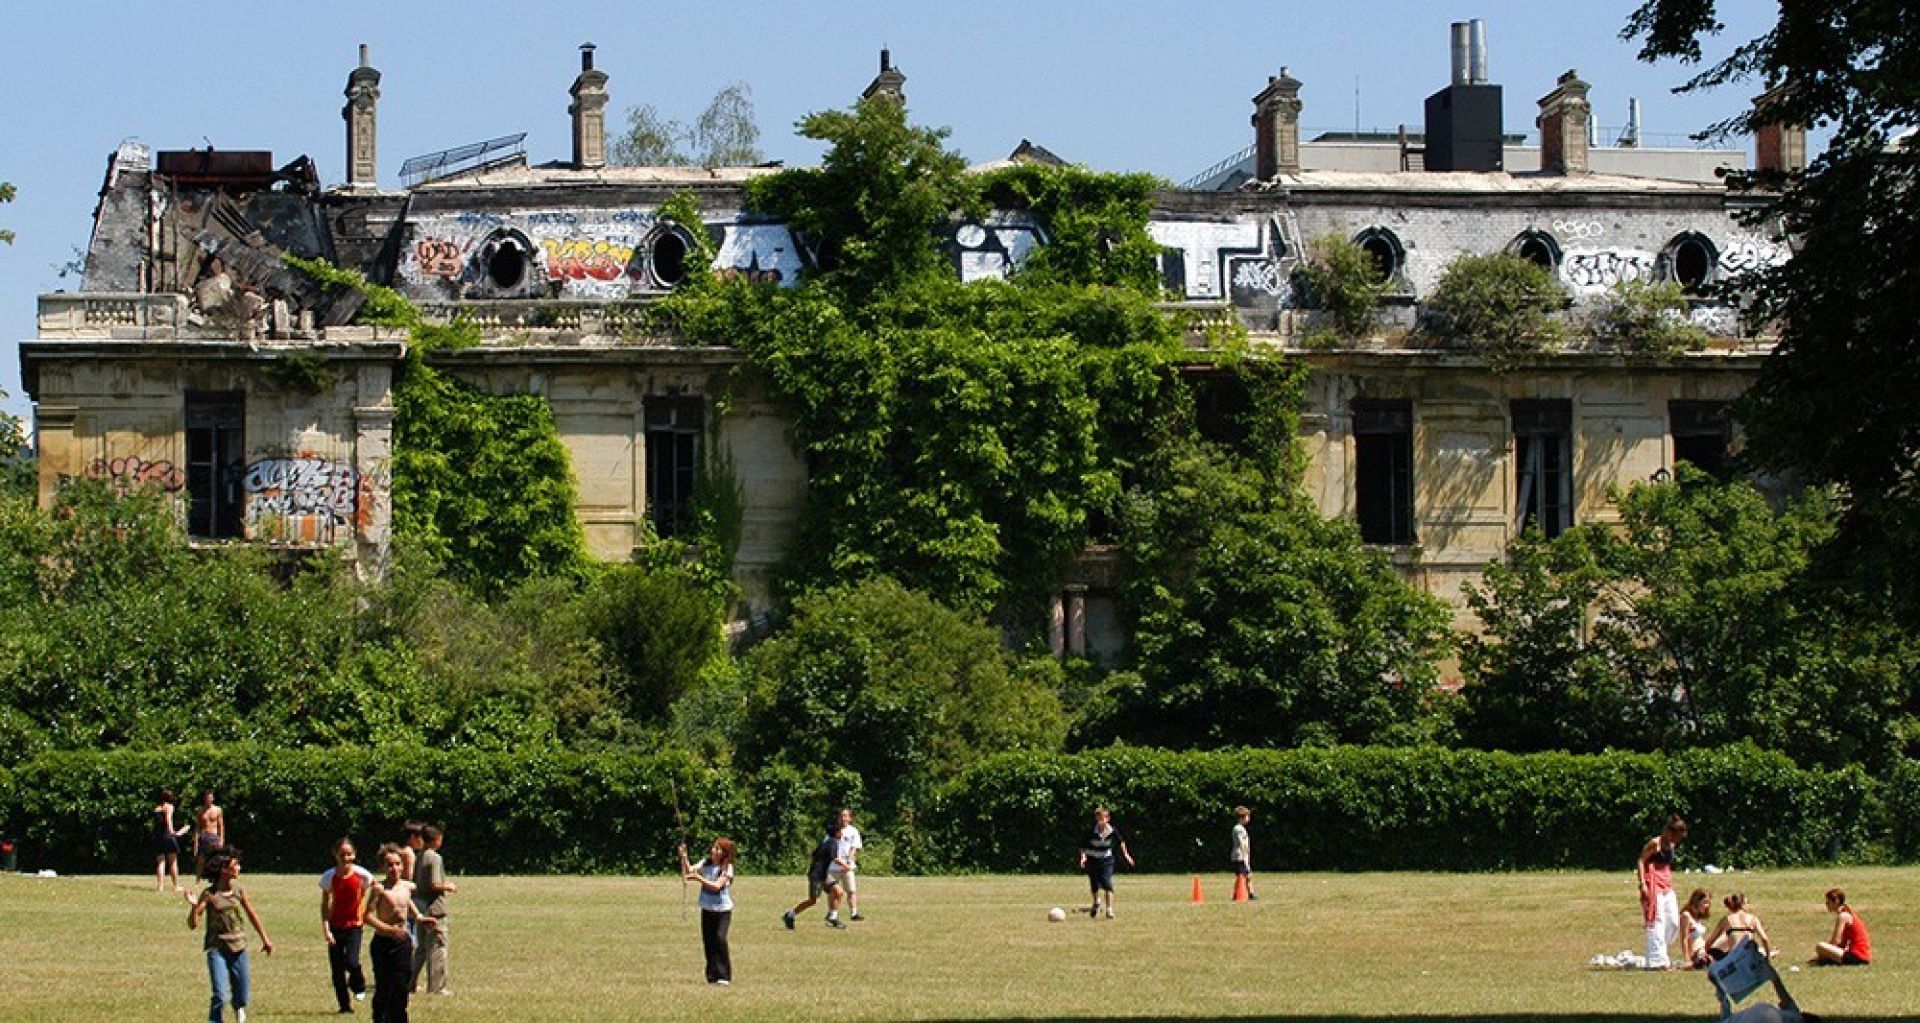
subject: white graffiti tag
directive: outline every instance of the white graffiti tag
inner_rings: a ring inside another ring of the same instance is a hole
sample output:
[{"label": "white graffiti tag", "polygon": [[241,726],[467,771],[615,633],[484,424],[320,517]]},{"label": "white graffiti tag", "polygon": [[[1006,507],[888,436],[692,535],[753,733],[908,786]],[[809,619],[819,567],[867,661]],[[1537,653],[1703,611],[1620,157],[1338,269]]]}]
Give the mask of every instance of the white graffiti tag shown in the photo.
[{"label": "white graffiti tag", "polygon": [[1628,249],[1589,249],[1575,248],[1567,251],[1561,263],[1560,274],[1564,283],[1577,293],[1588,294],[1603,292],[1620,283],[1652,280],[1658,260],[1652,252]]},{"label": "white graffiti tag", "polygon": [[1751,272],[1768,269],[1785,263],[1790,257],[1790,251],[1783,246],[1763,241],[1740,240],[1731,243],[1719,254],[1718,263],[1727,276],[1737,276]]},{"label": "white graffiti tag", "polygon": [[1555,220],[1551,225],[1556,235],[1578,241],[1587,241],[1599,238],[1605,233],[1603,225],[1599,221]]},{"label": "white graffiti tag", "polygon": [[313,457],[290,457],[258,460],[249,465],[243,483],[248,499],[248,513],[257,518],[270,515],[283,517],[306,516],[323,517],[335,526],[349,525],[354,521],[358,492],[357,472],[350,464]]},{"label": "white graffiti tag", "polygon": [[1257,291],[1276,296],[1282,293],[1284,282],[1278,262],[1257,260],[1241,260],[1235,262],[1232,284],[1236,288]]}]

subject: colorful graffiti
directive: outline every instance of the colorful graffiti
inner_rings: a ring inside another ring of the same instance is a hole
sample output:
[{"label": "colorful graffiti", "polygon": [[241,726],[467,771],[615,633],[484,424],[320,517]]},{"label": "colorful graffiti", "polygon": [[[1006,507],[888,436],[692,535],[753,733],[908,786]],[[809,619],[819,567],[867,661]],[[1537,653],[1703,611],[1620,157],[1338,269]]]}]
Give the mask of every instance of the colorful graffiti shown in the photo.
[{"label": "colorful graffiti", "polygon": [[[615,281],[628,274],[635,247],[621,242],[602,239],[570,239],[544,238],[539,243],[546,257],[548,279],[564,281]],[[634,267],[631,274],[638,280],[640,268]]]},{"label": "colorful graffiti", "polygon": [[424,238],[415,243],[415,260],[422,274],[445,279],[459,279],[463,273],[464,251],[457,242],[441,238]]},{"label": "colorful graffiti", "polygon": [[149,460],[136,456],[94,459],[83,474],[88,478],[108,481],[118,493],[125,494],[140,489],[151,488],[173,493],[184,488],[186,481],[185,472],[168,460]]},{"label": "colorful graffiti", "polygon": [[351,464],[305,454],[292,457],[273,457],[256,460],[247,466],[241,483],[246,502],[245,518],[247,538],[299,542],[332,543],[339,531],[356,525],[361,494],[359,476]]}]

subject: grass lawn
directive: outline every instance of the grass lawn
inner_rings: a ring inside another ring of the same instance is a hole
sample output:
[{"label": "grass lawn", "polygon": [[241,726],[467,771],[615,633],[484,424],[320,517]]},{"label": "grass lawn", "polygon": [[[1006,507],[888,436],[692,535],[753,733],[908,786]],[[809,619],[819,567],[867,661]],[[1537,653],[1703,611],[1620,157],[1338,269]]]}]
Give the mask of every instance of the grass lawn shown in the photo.
[{"label": "grass lawn", "polygon": [[[805,889],[797,877],[743,877],[735,886],[734,987],[710,989],[703,981],[697,912],[675,878],[463,877],[453,904],[451,998],[416,997],[413,1020],[514,1021],[788,1018],[1299,1018],[1316,1020],[1549,1019],[1582,1023],[1715,1017],[1716,1005],[1703,975],[1588,970],[1591,955],[1639,947],[1638,911],[1627,866],[1616,872],[1485,875],[1387,874],[1272,874],[1257,879],[1261,902],[1232,905],[1225,872],[1206,876],[1206,904],[1190,904],[1191,876],[1121,874],[1116,920],[1047,922],[1046,909],[1081,905],[1085,883],[1077,876],[918,878],[866,877],[861,888],[868,920],[831,932],[817,907],[789,934],[777,918]],[[150,878],[89,876],[52,879],[0,876],[0,1021],[204,1020],[208,986],[198,935],[186,932],[180,897],[153,893]],[[1832,930],[1820,892],[1844,885],[1875,936],[1875,966],[1784,973],[1802,1006],[1837,1020],[1920,1020],[1920,868],[1848,868],[1682,876],[1681,889],[1744,890],[1779,946],[1783,973]],[[254,1021],[332,1015],[319,922],[316,875],[243,878],[279,949],[268,959],[253,944]]]}]

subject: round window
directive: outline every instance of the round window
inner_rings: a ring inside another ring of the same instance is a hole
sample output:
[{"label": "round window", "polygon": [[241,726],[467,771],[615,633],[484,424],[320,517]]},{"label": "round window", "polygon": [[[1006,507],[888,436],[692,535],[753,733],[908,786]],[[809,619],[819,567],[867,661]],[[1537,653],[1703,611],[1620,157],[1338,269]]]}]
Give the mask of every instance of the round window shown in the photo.
[{"label": "round window", "polygon": [[666,288],[673,288],[685,278],[688,246],[685,240],[677,233],[669,231],[660,234],[652,244],[652,265],[654,277],[657,283]]}]

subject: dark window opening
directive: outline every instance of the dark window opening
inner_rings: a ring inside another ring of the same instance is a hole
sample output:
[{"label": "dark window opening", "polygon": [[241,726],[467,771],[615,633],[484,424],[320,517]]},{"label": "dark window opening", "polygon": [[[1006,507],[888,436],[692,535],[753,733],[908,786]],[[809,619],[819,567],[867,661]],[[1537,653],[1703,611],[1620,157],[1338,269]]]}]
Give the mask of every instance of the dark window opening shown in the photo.
[{"label": "dark window opening", "polygon": [[1184,298],[1186,294],[1186,280],[1185,251],[1179,248],[1167,247],[1160,250],[1160,266],[1164,289],[1175,298]]},{"label": "dark window opening", "polygon": [[1671,272],[1674,280],[1680,283],[1687,294],[1694,295],[1702,293],[1710,282],[1712,270],[1716,257],[1709,243],[1703,238],[1690,235],[1679,239],[1671,249]]},{"label": "dark window opening", "polygon": [[1414,543],[1413,448],[1412,409],[1410,401],[1363,400],[1354,402],[1353,429],[1355,444],[1355,504],[1362,540],[1370,544],[1401,545]]},{"label": "dark window opening", "polygon": [[1558,265],[1561,255],[1557,246],[1551,237],[1538,232],[1529,232],[1521,237],[1513,250],[1519,257],[1550,271],[1554,270]]},{"label": "dark window opening", "polygon": [[646,514],[657,536],[678,536],[692,526],[694,494],[698,471],[703,420],[703,404],[700,398],[652,398],[646,402],[645,458],[646,464]]},{"label": "dark window opening", "polygon": [[1390,232],[1377,228],[1372,228],[1362,233],[1356,240],[1372,260],[1378,282],[1391,282],[1400,271],[1404,253],[1397,240]]},{"label": "dark window opening", "polygon": [[656,238],[652,246],[652,263],[654,276],[657,283],[666,288],[676,287],[686,276],[686,263],[689,247],[686,240],[676,232],[666,230]]},{"label": "dark window opening", "polygon": [[1248,423],[1252,404],[1250,392],[1244,381],[1232,373],[1205,373],[1190,378],[1194,401],[1196,431],[1206,440],[1236,449],[1244,447],[1249,439]]},{"label": "dark window opening", "polygon": [[1522,532],[1532,527],[1551,539],[1572,526],[1573,510],[1571,459],[1571,403],[1563,400],[1512,401],[1516,489],[1517,526]]},{"label": "dark window opening", "polygon": [[1675,463],[1686,462],[1712,477],[1723,480],[1729,478],[1733,460],[1733,438],[1730,403],[1719,401],[1671,401],[1668,406]]},{"label": "dark window opening", "polygon": [[245,400],[241,392],[188,392],[185,397],[186,448],[187,452],[188,534],[196,538],[225,539],[242,537],[242,480],[244,472],[244,434]]},{"label": "dark window opening", "polygon": [[487,271],[489,278],[496,287],[504,290],[518,287],[525,277],[527,254],[514,239],[499,240],[487,262]]}]

